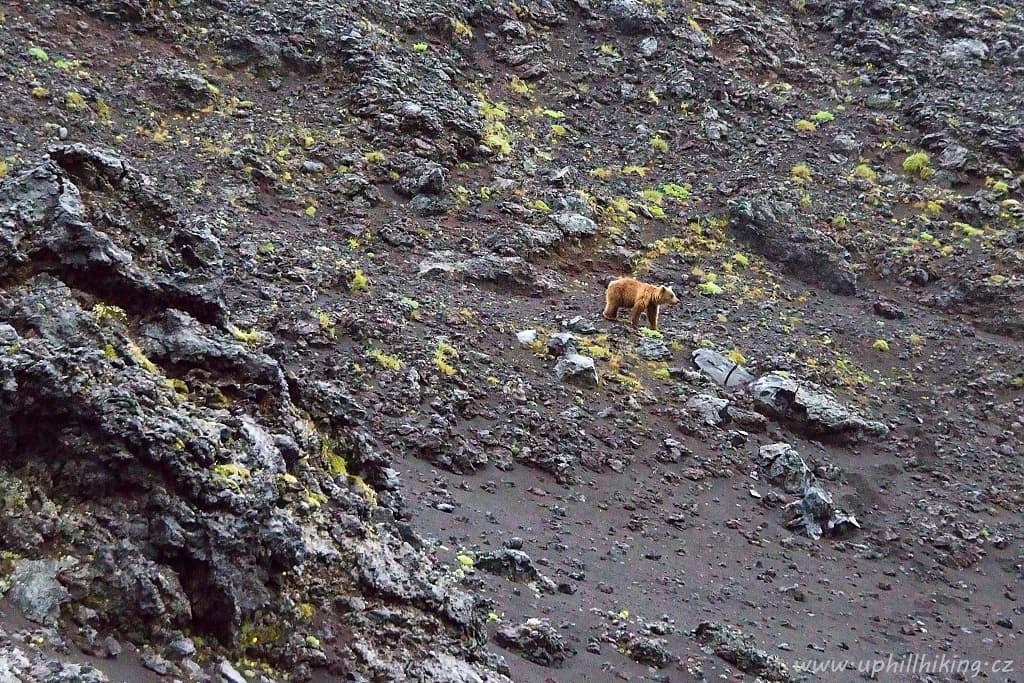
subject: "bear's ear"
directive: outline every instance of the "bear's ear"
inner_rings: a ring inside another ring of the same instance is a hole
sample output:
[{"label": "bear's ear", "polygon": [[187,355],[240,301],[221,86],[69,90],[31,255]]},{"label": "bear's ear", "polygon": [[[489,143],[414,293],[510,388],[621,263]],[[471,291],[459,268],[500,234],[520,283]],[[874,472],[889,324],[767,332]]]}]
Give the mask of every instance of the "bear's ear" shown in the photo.
[{"label": "bear's ear", "polygon": [[662,285],[658,287],[659,293],[664,293],[666,289],[667,288],[663,285]]}]

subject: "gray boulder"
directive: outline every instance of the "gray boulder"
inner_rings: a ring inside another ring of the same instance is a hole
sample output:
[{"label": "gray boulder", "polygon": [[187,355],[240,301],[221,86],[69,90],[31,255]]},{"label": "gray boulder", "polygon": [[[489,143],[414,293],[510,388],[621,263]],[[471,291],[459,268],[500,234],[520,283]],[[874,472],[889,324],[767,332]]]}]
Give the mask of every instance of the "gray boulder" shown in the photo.
[{"label": "gray boulder", "polygon": [[762,446],[759,450],[762,466],[767,468],[769,481],[778,484],[788,493],[797,493],[802,491],[813,478],[810,470],[798,452],[791,445],[784,443],[778,443]]},{"label": "gray boulder", "polygon": [[749,390],[754,399],[756,409],[770,417],[784,421],[810,437],[829,439],[841,442],[854,442],[865,436],[885,436],[890,429],[881,422],[866,419],[843,405],[811,383],[797,380],[792,377],[770,373],[760,377],[750,384]]},{"label": "gray boulder", "polygon": [[69,594],[65,587],[56,579],[58,575],[75,564],[73,557],[60,560],[19,560],[14,563],[14,570],[11,577],[11,587],[7,595],[12,604],[29,620],[41,624],[49,625],[55,623],[58,616],[60,605],[68,600]]},{"label": "gray boulder", "polygon": [[600,384],[594,360],[593,358],[575,353],[570,353],[559,358],[553,371],[558,379],[581,385],[594,386]]},{"label": "gray boulder", "polygon": [[591,237],[597,234],[597,224],[592,219],[577,213],[559,213],[551,215],[551,220],[556,224],[563,235],[569,238],[578,238]]}]

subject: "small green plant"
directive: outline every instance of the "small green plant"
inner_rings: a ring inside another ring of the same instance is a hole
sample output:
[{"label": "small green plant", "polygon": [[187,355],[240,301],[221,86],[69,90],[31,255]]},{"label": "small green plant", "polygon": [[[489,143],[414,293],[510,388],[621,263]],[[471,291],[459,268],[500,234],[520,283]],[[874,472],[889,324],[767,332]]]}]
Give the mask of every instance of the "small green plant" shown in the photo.
[{"label": "small green plant", "polygon": [[548,213],[551,211],[551,207],[547,203],[540,199],[537,199],[529,205],[534,209],[543,212]]},{"label": "small green plant", "polygon": [[643,189],[640,193],[643,198],[648,202],[661,206],[663,202],[663,193],[654,189]]},{"label": "small green plant", "polygon": [[642,336],[650,338],[658,339],[662,339],[665,337],[661,331],[649,328],[650,327],[639,327],[639,332]]},{"label": "small green plant", "polygon": [[653,218],[658,219],[664,219],[665,215],[664,209],[659,206],[654,204],[644,205],[642,208],[648,212]]},{"label": "small green plant", "polygon": [[110,305],[100,302],[93,305],[91,310],[97,322],[101,322],[105,320],[113,320],[123,324],[127,322],[127,313],[121,308],[114,305]]},{"label": "small green plant", "polygon": [[429,49],[429,44],[425,42],[418,42],[413,44],[412,48],[414,52],[420,53],[425,52]]},{"label": "small green plant", "polygon": [[880,352],[888,352],[890,349],[889,345],[887,341],[882,339],[877,339],[872,343],[872,348]]},{"label": "small green plant", "polygon": [[692,187],[690,183],[686,183],[683,185],[679,185],[675,183],[667,183],[660,188],[664,194],[670,197],[681,201],[689,198],[692,190]]},{"label": "small green plant", "polygon": [[447,361],[453,357],[458,357],[458,351],[450,344],[442,340],[438,344],[435,350],[434,357],[435,364],[442,373],[447,376],[451,376],[457,373],[457,369]]},{"label": "small green plant", "polygon": [[878,176],[877,172],[872,169],[867,163],[860,163],[855,168],[853,173],[856,176],[874,183]]},{"label": "small green plant", "polygon": [[734,262],[742,267],[746,267],[749,266],[749,258],[745,255],[741,253],[737,253],[733,255],[732,259]]},{"label": "small green plant", "polygon": [[241,465],[234,463],[227,463],[225,464],[215,465],[213,469],[216,478],[233,490],[238,491],[241,489],[241,485],[248,483],[251,479],[251,473],[249,469]]},{"label": "small green plant", "polygon": [[68,91],[65,96],[65,104],[68,109],[75,110],[82,109],[87,107],[86,101],[82,95],[75,91]]},{"label": "small green plant", "polygon": [[379,349],[372,349],[367,355],[383,367],[390,370],[397,371],[402,368],[402,363],[400,359],[394,356],[390,355]]},{"label": "small green plant", "polygon": [[812,176],[810,168],[805,164],[801,163],[793,166],[790,172],[791,178],[795,181],[799,183],[807,182],[812,180]]},{"label": "small green plant", "polygon": [[925,180],[935,175],[935,171],[930,166],[930,158],[928,154],[922,151],[907,156],[902,165],[904,171],[911,174],[916,175]]},{"label": "small green plant", "polygon": [[145,355],[141,348],[133,341],[128,340],[127,345],[130,354],[137,364],[149,373],[156,375],[160,374],[158,367],[149,359]]},{"label": "small green plant", "polygon": [[829,111],[818,111],[811,117],[813,121],[819,123],[823,123],[832,122],[835,118],[833,113]]},{"label": "small green plant", "polygon": [[801,119],[796,122],[795,127],[798,130],[802,132],[815,132],[817,128],[816,124],[808,120],[804,119]]},{"label": "small green plant", "polygon": [[508,136],[504,125],[500,123],[492,123],[485,127],[485,131],[484,144],[489,148],[501,156],[506,156],[510,154],[512,150],[511,141]]},{"label": "small green plant", "polygon": [[566,118],[564,112],[550,109],[544,109],[542,113],[546,117],[550,119],[556,120],[560,120]]},{"label": "small green plant", "polygon": [[665,153],[669,151],[669,146],[668,142],[656,134],[654,137],[652,137],[649,144],[655,150],[659,152]]},{"label": "small green plant", "polygon": [[244,331],[233,325],[229,325],[229,331],[236,340],[250,345],[255,344],[259,341],[260,334],[255,328],[251,328],[247,331]]},{"label": "small green plant", "polygon": [[514,75],[510,77],[509,88],[515,93],[524,96],[529,94],[535,89],[532,85],[518,76]]},{"label": "small green plant", "polygon": [[369,278],[359,269],[355,269],[353,275],[352,279],[350,282],[350,290],[354,292],[364,291],[368,291],[369,287]]},{"label": "small green plant", "polygon": [[467,41],[472,39],[474,34],[471,26],[460,20],[457,19],[453,21],[453,33],[456,38],[459,38]]},{"label": "small green plant", "polygon": [[965,236],[970,237],[977,237],[984,234],[984,230],[975,227],[963,222],[954,222],[951,227],[964,233]]},{"label": "small green plant", "polygon": [[369,151],[364,154],[364,159],[369,163],[380,163],[385,161],[386,157],[384,153],[380,151]]},{"label": "small green plant", "polygon": [[1004,180],[996,180],[990,177],[986,177],[986,185],[992,193],[998,196],[1006,196],[1009,192],[1009,186]]},{"label": "small green plant", "polygon": [[43,49],[37,46],[34,46],[29,49],[29,54],[35,59],[40,62],[48,62],[50,58],[47,52]]},{"label": "small green plant", "polygon": [[657,379],[663,382],[667,382],[671,381],[671,373],[667,364],[668,363],[662,362],[658,363],[648,362],[652,369],[652,375]]}]

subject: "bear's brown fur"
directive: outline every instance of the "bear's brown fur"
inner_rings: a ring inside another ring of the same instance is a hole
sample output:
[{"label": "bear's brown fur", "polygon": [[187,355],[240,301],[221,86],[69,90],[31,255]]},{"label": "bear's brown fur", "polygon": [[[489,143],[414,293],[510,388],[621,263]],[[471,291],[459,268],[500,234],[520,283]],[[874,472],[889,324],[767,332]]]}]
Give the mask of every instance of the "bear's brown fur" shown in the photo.
[{"label": "bear's brown fur", "polygon": [[657,330],[659,307],[677,304],[679,300],[671,287],[653,285],[639,281],[630,277],[623,277],[612,281],[608,286],[606,292],[606,306],[603,313],[605,319],[616,321],[619,308],[631,308],[631,322],[634,327],[638,325],[640,314],[646,312],[650,329]]}]

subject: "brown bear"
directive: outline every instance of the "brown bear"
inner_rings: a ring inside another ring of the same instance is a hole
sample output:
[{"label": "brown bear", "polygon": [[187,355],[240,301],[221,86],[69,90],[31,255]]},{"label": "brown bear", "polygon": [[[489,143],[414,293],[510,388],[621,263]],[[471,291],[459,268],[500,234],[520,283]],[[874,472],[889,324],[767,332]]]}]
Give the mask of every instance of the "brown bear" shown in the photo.
[{"label": "brown bear", "polygon": [[637,280],[631,277],[621,277],[609,283],[606,292],[606,306],[603,312],[604,318],[615,322],[620,308],[631,308],[631,323],[636,328],[641,314],[646,312],[649,326],[653,330],[657,330],[659,307],[677,304],[679,300],[671,287],[651,285]]}]

